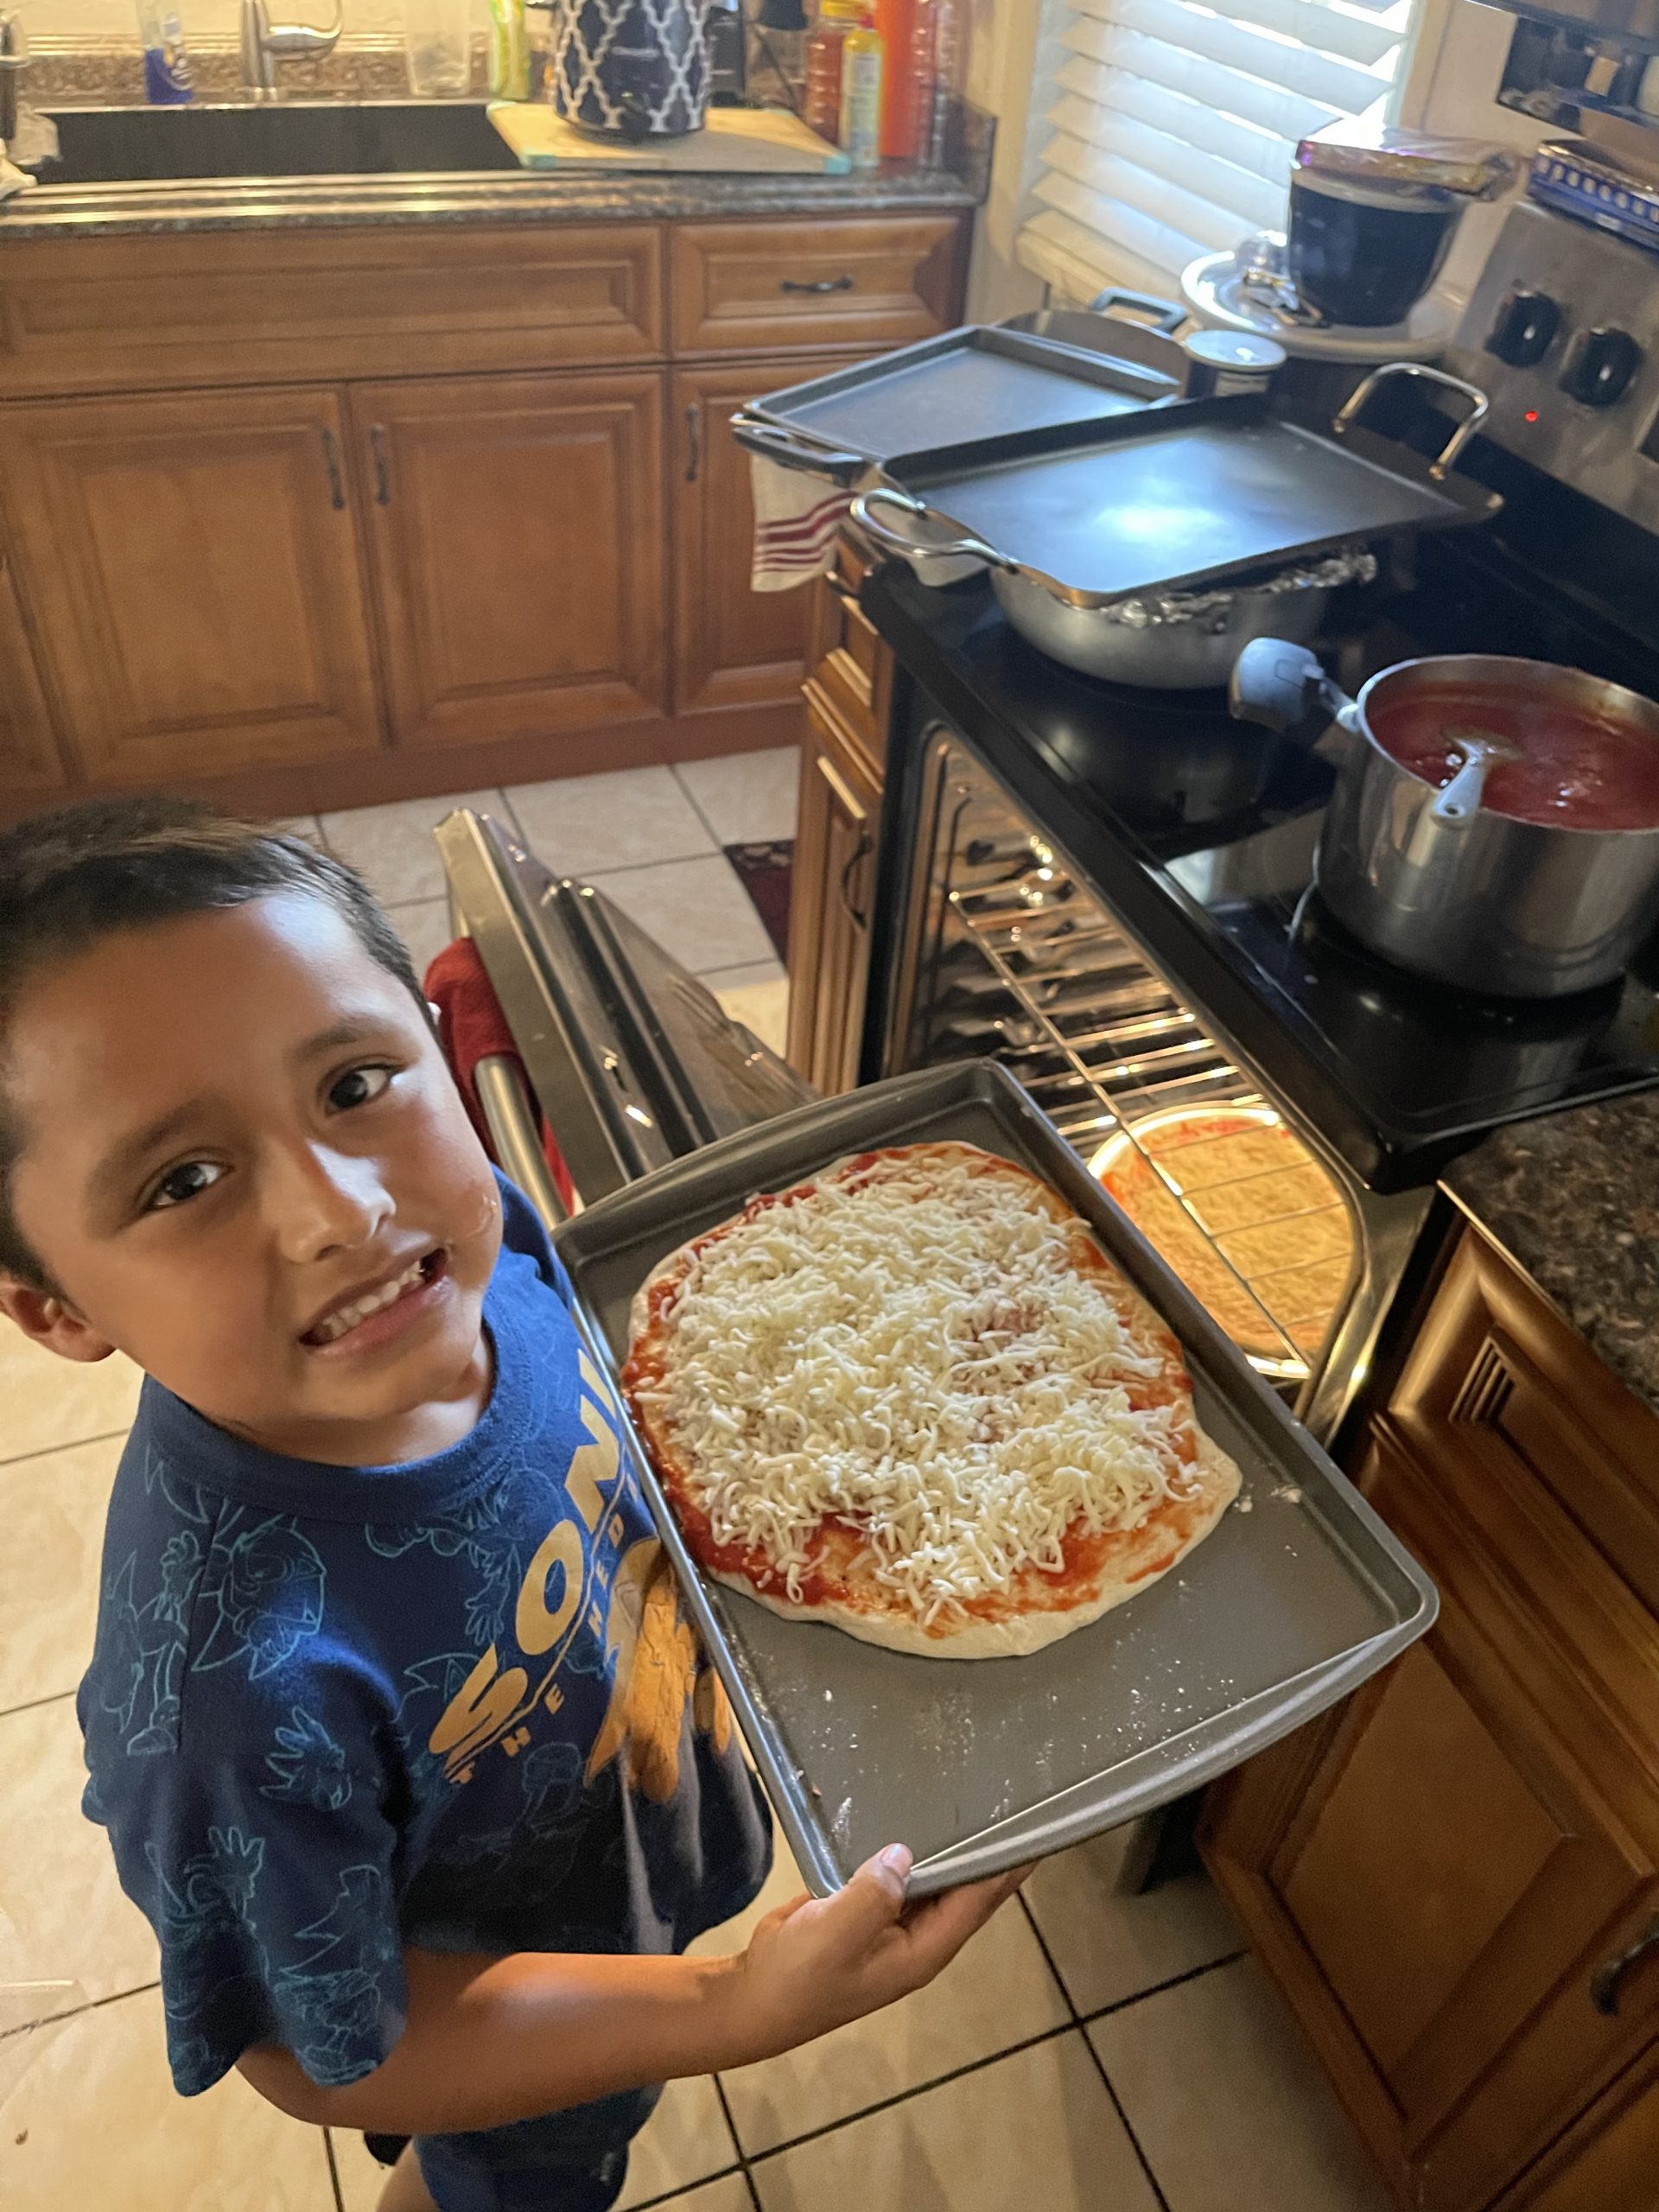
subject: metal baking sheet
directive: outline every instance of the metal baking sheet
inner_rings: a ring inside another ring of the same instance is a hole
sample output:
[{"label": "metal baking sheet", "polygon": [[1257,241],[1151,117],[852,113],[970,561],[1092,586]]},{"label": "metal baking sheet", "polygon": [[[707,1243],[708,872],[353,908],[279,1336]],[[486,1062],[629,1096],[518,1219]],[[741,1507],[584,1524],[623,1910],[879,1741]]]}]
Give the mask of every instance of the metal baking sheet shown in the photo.
[{"label": "metal baking sheet", "polygon": [[[848,463],[874,464],[890,453],[982,441],[1019,431],[1102,421],[1179,395],[1179,380],[1142,363],[995,326],[969,326],[766,396],[741,410],[780,435],[771,439],[736,434],[752,450],[817,469],[839,458],[845,474]],[[1101,316],[1103,346],[1109,344],[1113,321]]]},{"label": "metal baking sheet", "polygon": [[871,1852],[898,1840],[914,1851],[916,1895],[994,1873],[1112,1827],[1192,1789],[1306,1722],[1383,1665],[1430,1625],[1438,1601],[1427,1577],[1133,1226],[1005,1069],[982,1061],[911,1073],[787,1114],[664,1168],[563,1225],[554,1240],[575,1284],[582,1321],[616,1371],[626,1354],[632,1297],[659,1258],[735,1212],[756,1192],[783,1189],[856,1150],[925,1140],[963,1139],[1021,1163],[1059,1189],[1185,1346],[1202,1424],[1242,1467],[1245,1510],[1235,1506],[1179,1569],[1089,1627],[1027,1658],[969,1662],[896,1655],[815,1623],[792,1623],[700,1576],[638,1444],[647,1497],[804,1876],[817,1894],[830,1894]]},{"label": "metal baking sheet", "polygon": [[885,482],[925,502],[936,525],[976,537],[1080,603],[1094,604],[1285,565],[1352,543],[1483,521],[1502,501],[1468,478],[1433,476],[1428,461],[1360,427],[1338,438],[1285,418],[1271,400],[1247,394],[1172,403],[1077,430],[1060,427],[983,442],[976,450],[933,439],[930,448],[890,454],[881,467]]}]

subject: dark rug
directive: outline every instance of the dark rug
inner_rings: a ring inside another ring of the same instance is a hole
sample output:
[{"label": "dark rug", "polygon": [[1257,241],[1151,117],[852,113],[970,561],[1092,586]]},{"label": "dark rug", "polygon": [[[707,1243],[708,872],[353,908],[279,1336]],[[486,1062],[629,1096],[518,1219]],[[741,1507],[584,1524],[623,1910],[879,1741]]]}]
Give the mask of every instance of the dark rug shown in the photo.
[{"label": "dark rug", "polygon": [[788,929],[794,847],[793,839],[728,845],[724,848],[726,856],[738,874],[782,962],[788,957]]}]

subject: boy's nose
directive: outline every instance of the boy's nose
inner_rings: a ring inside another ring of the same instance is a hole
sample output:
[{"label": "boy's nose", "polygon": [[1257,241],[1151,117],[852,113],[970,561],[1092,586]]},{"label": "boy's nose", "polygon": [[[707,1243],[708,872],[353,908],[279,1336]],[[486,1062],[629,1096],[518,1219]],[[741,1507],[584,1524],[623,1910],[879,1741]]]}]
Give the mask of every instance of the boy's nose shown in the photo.
[{"label": "boy's nose", "polygon": [[376,1162],[313,1142],[296,1147],[275,1166],[268,1179],[268,1207],[283,1257],[302,1262],[327,1256],[331,1251],[353,1249],[370,1243],[394,1210]]}]

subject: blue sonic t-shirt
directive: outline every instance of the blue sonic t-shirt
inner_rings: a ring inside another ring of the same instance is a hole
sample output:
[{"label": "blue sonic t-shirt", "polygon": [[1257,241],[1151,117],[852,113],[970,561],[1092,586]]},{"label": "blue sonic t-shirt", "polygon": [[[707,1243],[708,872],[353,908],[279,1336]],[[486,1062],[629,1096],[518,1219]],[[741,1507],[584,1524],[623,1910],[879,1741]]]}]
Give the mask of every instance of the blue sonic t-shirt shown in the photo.
[{"label": "blue sonic t-shirt", "polygon": [[504,1182],[505,1243],[483,1308],[496,1360],[489,1407],[465,1440],[422,1463],[355,1470],[279,1458],[230,1436],[149,1380],[108,1510],[97,1646],[78,1698],[90,1776],[84,1809],[108,1829],[123,1885],[157,1934],[172,2075],[185,2094],[207,2089],[253,2044],[283,2045],[319,2085],[348,2084],[386,2058],[404,2024],[404,1948],[661,1953],[677,1949],[749,1902],[766,1872],[770,1828],[721,1689],[688,1623],[644,1502],[608,1385],[580,1344],[567,1308],[569,1282],[527,1201]]}]

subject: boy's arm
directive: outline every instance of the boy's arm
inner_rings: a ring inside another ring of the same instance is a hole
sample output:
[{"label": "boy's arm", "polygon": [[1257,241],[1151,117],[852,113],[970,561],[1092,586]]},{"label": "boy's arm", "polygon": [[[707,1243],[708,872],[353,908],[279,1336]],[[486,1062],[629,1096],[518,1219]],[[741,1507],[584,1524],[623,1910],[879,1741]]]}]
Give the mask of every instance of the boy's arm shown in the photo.
[{"label": "boy's arm", "polygon": [[896,1847],[866,1863],[837,1896],[823,1902],[800,1898],[763,1920],[746,1952],[723,1960],[525,1953],[503,1958],[409,1950],[407,2024],[391,2054],[371,2073],[346,2087],[319,2088],[289,2053],[267,2046],[245,2051],[239,2070],[270,2101],[302,2120],[377,2132],[437,2134],[496,2126],[671,2078],[740,2066],[784,2050],[895,2000],[932,1979],[1020,1883],[1022,1873],[957,1890],[904,1911],[909,1853]]}]

